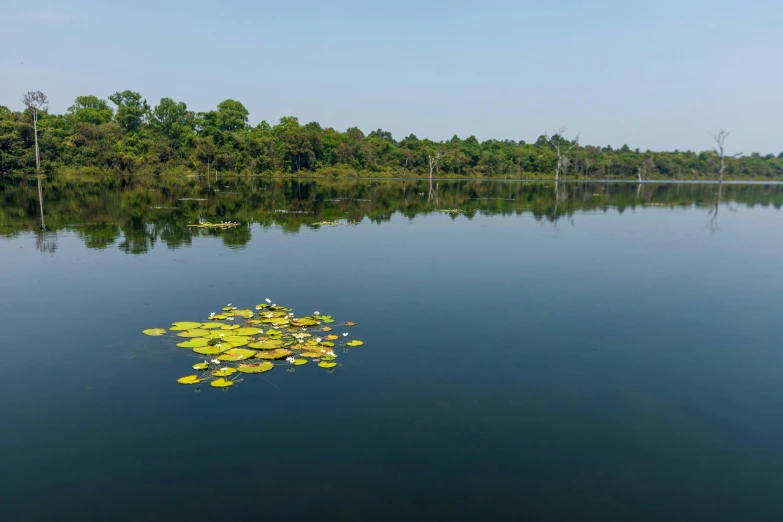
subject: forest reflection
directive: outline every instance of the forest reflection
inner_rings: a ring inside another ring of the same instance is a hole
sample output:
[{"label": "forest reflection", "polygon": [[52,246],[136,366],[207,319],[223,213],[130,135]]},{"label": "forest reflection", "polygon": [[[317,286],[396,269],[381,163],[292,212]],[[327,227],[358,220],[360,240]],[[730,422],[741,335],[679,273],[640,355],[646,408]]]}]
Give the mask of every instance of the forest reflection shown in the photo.
[{"label": "forest reflection", "polygon": [[[218,236],[227,247],[241,248],[251,240],[252,225],[281,228],[284,233],[296,233],[303,227],[315,229],[323,222],[368,220],[377,223],[389,221],[396,213],[413,220],[418,215],[445,213],[452,219],[471,219],[476,215],[532,215],[537,221],[554,223],[582,212],[606,212],[613,209],[620,213],[648,206],[676,208],[701,207],[715,229],[718,208],[738,204],[772,206],[778,210],[783,204],[783,185],[773,184],[637,183],[480,181],[472,180],[378,180],[356,179],[325,180],[307,179],[232,178],[218,181],[174,178],[111,178],[94,180],[45,179],[39,187],[38,181],[0,181],[0,237],[12,237],[25,233],[36,233],[38,250],[47,254],[56,252],[58,232],[69,231],[77,235],[89,249],[115,247],[128,254],[143,254],[160,242],[172,249],[190,245],[195,236]],[[218,222],[223,220],[238,222],[238,227],[221,230],[189,227],[203,221]]]}]

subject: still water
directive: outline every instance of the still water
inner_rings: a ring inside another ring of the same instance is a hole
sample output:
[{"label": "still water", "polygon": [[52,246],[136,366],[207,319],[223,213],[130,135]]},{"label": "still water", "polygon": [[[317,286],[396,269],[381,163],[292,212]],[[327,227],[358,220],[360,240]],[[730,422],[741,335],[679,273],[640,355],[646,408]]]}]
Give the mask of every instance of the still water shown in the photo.
[{"label": "still water", "polygon": [[[253,180],[53,182],[43,182],[43,231],[36,185],[5,180],[0,186],[0,316],[3,377],[0,381],[0,488],[4,521],[145,521],[198,519],[365,520],[779,520],[783,519],[783,346],[780,341],[783,243],[783,185],[724,185],[719,196],[717,185],[553,184],[470,182]],[[166,340],[142,335],[141,330],[183,320],[202,320],[228,303],[249,308],[267,297],[307,314],[315,310],[358,323],[351,331],[366,344],[338,354],[340,364],[332,374],[310,363],[289,373],[282,367],[253,376],[225,391],[176,384],[200,358]],[[241,226],[223,232],[187,227],[199,220],[236,220]],[[344,219],[356,226],[317,226],[312,223]]]}]

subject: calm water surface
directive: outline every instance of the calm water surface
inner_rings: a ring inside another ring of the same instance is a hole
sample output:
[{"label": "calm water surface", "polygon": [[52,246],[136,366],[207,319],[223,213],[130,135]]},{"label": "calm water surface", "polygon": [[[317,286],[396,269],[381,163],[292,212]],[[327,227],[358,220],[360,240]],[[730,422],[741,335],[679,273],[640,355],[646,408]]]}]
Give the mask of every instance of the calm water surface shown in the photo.
[{"label": "calm water surface", "polygon": [[[35,185],[6,181],[0,184],[0,317],[4,374],[0,384],[0,486],[4,521],[237,519],[300,520],[618,520],[783,520],[783,346],[780,341],[783,243],[782,185],[725,185],[715,219],[716,185],[561,184],[556,192],[551,184],[444,182],[339,181],[126,182],[43,183],[45,232],[40,231],[40,208]],[[182,320],[201,320],[227,303],[250,307],[268,297],[306,314],[314,310],[359,323],[352,331],[367,344],[340,355],[341,366],[330,374],[313,365],[249,376],[225,393],[175,384],[197,359],[163,339],[144,336],[140,330]],[[199,219],[240,221],[239,228],[223,232],[187,228]],[[313,222],[340,219],[358,220],[357,226],[315,227]]]}]

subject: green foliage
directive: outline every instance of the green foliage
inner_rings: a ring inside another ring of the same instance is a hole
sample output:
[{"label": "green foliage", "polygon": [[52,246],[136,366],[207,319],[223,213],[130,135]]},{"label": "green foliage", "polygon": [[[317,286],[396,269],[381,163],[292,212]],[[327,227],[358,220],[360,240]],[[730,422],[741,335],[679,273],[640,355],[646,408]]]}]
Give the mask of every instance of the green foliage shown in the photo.
[{"label": "green foliage", "polygon": [[[51,177],[65,168],[80,168],[115,174],[192,174],[220,173],[316,175],[326,177],[429,177],[429,156],[443,155],[433,175],[446,178],[542,179],[553,176],[556,164],[555,143],[565,143],[563,136],[540,136],[535,142],[488,140],[480,143],[473,135],[464,139],[455,136],[441,143],[410,135],[398,141],[387,131],[377,129],[366,135],[355,127],[342,132],[313,122],[302,124],[295,116],[282,117],[276,126],[263,121],[254,127],[248,125],[248,109],[237,100],[224,100],[214,110],[195,114],[183,103],[164,97],[152,110],[140,93],[127,90],[108,97],[117,106],[115,113],[105,100],[91,95],[78,97],[64,116],[40,113],[39,134],[43,171]],[[678,151],[668,152],[633,151],[626,145],[618,147],[576,146],[569,154],[561,175],[571,179],[615,179],[636,178],[640,171],[649,179],[712,179],[717,171],[717,158],[713,152]],[[34,167],[34,138],[29,116],[0,106],[0,173],[30,174]],[[728,162],[726,178],[771,180],[783,178],[783,152],[779,156],[753,154]]]}]

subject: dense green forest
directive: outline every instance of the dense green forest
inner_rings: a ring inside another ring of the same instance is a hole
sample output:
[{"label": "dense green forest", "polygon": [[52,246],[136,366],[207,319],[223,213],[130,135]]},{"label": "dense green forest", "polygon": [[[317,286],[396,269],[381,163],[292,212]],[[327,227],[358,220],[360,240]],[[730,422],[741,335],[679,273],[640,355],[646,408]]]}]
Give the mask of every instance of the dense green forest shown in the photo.
[{"label": "dense green forest", "polygon": [[[579,213],[640,211],[649,207],[651,211],[698,207],[704,208],[705,226],[716,217],[716,203],[725,208],[761,205],[780,209],[783,205],[783,186],[774,184],[724,184],[720,186],[702,183],[613,183],[489,182],[477,180],[445,180],[431,183],[425,180],[309,179],[277,179],[238,177],[221,179],[218,183],[201,178],[123,176],[91,178],[79,175],[74,177],[62,176],[44,180],[42,192],[38,192],[35,180],[11,180],[0,184],[0,238],[34,233],[41,251],[49,252],[57,246],[57,233],[70,233],[79,236],[88,248],[116,248],[128,254],[143,254],[158,244],[171,248],[188,247],[197,237],[215,237],[231,248],[240,248],[249,243],[254,226],[280,227],[284,233],[297,234],[300,230],[324,228],[323,222],[355,223],[362,221],[383,224],[396,214],[412,220],[421,215],[441,214],[448,219],[473,219],[477,216],[530,215],[537,221],[556,225],[562,218],[579,227]],[[225,230],[189,227],[201,221],[219,222],[226,220],[239,225]],[[722,220],[731,216],[721,211]]]},{"label": "dense green forest", "polygon": [[[539,136],[535,142],[490,140],[479,142],[474,136],[437,142],[411,135],[397,141],[388,131],[376,130],[367,134],[355,127],[342,132],[313,122],[302,124],[294,117],[284,117],[274,126],[264,121],[252,127],[248,121],[248,110],[239,101],[225,100],[211,111],[194,113],[183,103],[165,97],[153,107],[137,92],[116,92],[107,100],[92,96],[79,96],[65,114],[40,113],[37,124],[42,168],[47,177],[70,171],[106,174],[158,174],[202,175],[208,172],[310,176],[419,177],[433,175],[440,178],[459,177],[528,179],[552,177],[560,164],[560,177],[574,179],[714,179],[720,163],[705,132],[705,152],[655,152],[577,144],[557,134]],[[18,113],[0,105],[0,175],[24,175],[35,169],[35,137],[30,109]],[[726,177],[736,179],[783,180],[783,156],[752,154],[727,162]],[[568,151],[558,158],[557,148]]]}]

